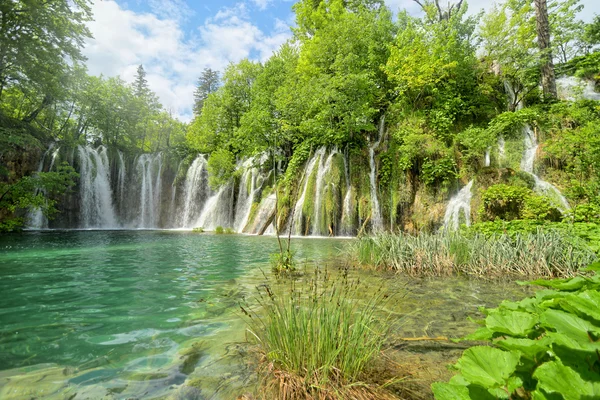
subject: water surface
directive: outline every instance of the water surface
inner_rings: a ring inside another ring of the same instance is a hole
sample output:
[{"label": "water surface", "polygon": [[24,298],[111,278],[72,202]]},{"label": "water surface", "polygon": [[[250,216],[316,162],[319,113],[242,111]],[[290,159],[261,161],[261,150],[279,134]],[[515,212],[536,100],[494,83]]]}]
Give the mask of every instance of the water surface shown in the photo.
[{"label": "water surface", "polygon": [[[256,287],[267,282],[285,290],[286,281],[275,283],[270,275],[269,256],[279,248],[273,237],[200,234],[176,231],[43,231],[0,237],[0,399],[230,399],[254,390],[257,380],[245,340],[245,323],[238,305],[256,296]],[[364,297],[381,286],[395,295],[384,312],[392,314],[390,342],[394,358],[415,368],[415,381],[426,382],[431,379],[447,379],[445,365],[460,356],[460,349],[402,341],[406,338],[447,336],[458,337],[473,331],[477,327],[466,317],[477,317],[479,306],[496,306],[503,298],[521,298],[527,291],[516,284],[451,278],[414,279],[388,273],[350,271],[365,284]],[[343,258],[340,251],[348,241],[337,239],[294,238],[293,246],[298,264],[328,266],[333,274]]]}]

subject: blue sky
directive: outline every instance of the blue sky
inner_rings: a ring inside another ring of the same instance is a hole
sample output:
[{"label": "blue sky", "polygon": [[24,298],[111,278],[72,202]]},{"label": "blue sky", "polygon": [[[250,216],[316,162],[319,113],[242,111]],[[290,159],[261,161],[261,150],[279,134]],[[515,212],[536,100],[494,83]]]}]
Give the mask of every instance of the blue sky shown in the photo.
[{"label": "blue sky", "polygon": [[[144,65],[150,87],[158,94],[163,105],[183,121],[190,121],[192,114],[193,93],[198,76],[207,67],[222,71],[231,62],[237,62],[243,58],[264,61],[291,36],[289,26],[293,23],[292,0],[226,0],[222,1],[162,0],[95,0],[92,9],[95,19],[89,26],[94,38],[87,41],[84,53],[88,58],[87,64],[90,73],[95,75],[120,76],[127,82],[133,81],[138,64]],[[418,14],[419,8],[413,0],[385,0],[386,4],[394,11],[405,8],[412,14]],[[600,14],[600,0],[582,0],[585,10],[580,17],[589,22],[595,13]],[[488,8],[493,4],[493,0],[468,0],[470,12]]]}]

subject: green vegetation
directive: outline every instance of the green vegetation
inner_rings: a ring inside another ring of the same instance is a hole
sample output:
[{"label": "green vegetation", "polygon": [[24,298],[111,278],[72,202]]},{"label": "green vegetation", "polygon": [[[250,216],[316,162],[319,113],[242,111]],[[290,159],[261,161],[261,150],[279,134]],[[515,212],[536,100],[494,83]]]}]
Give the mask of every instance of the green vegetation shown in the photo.
[{"label": "green vegetation", "polygon": [[381,289],[371,292],[364,303],[357,301],[366,288],[357,281],[351,280],[345,275],[333,279],[327,272],[316,271],[308,282],[292,280],[279,290],[267,285],[259,287],[259,311],[253,312],[247,305],[241,309],[248,318],[249,330],[263,357],[261,371],[264,381],[265,398],[292,399],[316,398],[321,399],[381,399],[396,398],[380,387],[364,381],[365,373],[378,357],[389,325],[377,312],[387,296]]},{"label": "green vegetation", "polygon": [[205,228],[200,227],[196,227],[192,229],[192,232],[197,233],[201,233],[205,232],[204,229]]},{"label": "green vegetation", "polygon": [[[459,373],[447,383],[433,383],[432,388],[437,400],[473,399],[586,399],[597,398],[600,391],[600,368],[598,362],[598,337],[600,333],[600,275],[581,275],[570,279],[538,280],[529,283],[545,287],[533,296],[517,302],[503,301],[498,308],[482,310],[486,316],[479,330],[464,339],[489,341],[490,346],[476,346],[466,350],[454,367]],[[600,271],[600,264],[596,263],[584,271]]]},{"label": "green vegetation", "polygon": [[597,259],[596,254],[584,241],[573,235],[568,235],[568,231],[544,231],[540,230],[531,233],[499,234],[427,234],[413,235],[384,233],[369,237],[358,238],[350,244],[348,250],[352,260],[360,265],[379,269],[399,271],[412,275],[422,276],[465,275],[488,277],[566,277],[573,276],[583,267]]}]

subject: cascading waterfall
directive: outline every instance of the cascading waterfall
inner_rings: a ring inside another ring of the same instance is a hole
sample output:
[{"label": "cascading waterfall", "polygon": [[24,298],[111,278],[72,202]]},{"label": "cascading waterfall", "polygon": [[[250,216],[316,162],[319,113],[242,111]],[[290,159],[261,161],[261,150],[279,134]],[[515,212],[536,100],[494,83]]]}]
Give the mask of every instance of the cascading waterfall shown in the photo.
[{"label": "cascading waterfall", "polygon": [[370,172],[369,176],[370,180],[370,189],[372,210],[371,215],[371,220],[374,231],[381,230],[383,229],[383,224],[381,214],[376,185],[376,169],[374,155],[375,151],[379,146],[383,136],[385,120],[385,115],[381,117],[377,140],[373,144],[369,146],[369,152]]},{"label": "cascading waterfall", "polygon": [[559,208],[562,211],[569,210],[570,206],[567,200],[557,188],[548,182],[545,181],[535,174],[534,169],[534,163],[538,147],[536,136],[531,127],[527,126],[524,129],[524,138],[525,148],[520,166],[523,171],[531,175],[535,181],[535,190],[550,197],[552,199],[558,203]]},{"label": "cascading waterfall", "polygon": [[324,157],[326,149],[322,147],[317,150],[313,156],[309,161],[306,166],[304,173],[303,182],[304,182],[302,191],[301,195],[298,199],[295,206],[293,216],[293,225],[290,231],[297,235],[303,235],[302,228],[302,212],[307,192],[310,177],[312,174],[315,167],[317,161]]},{"label": "cascading waterfall", "polygon": [[499,136],[498,139],[498,155],[499,161],[504,161],[506,157],[505,152],[505,141],[503,136]]},{"label": "cascading waterfall", "polygon": [[[43,229],[48,227],[48,220],[44,215],[41,209],[37,207],[29,211],[27,218],[27,227],[30,229]],[[43,171],[44,165],[47,155],[51,152],[55,145],[56,144],[52,143],[44,154],[38,166],[37,172],[39,173]],[[56,148],[52,153],[51,163],[48,171],[51,171],[57,157],[60,148]],[[36,194],[38,193],[36,190]]]},{"label": "cascading waterfall", "polygon": [[342,216],[342,230],[343,234],[350,234],[352,229],[349,229],[351,222],[350,220],[352,216],[352,188],[351,186],[349,169],[347,157],[345,156],[343,157],[344,163],[345,176],[346,186],[346,193],[344,197],[343,203]]},{"label": "cascading waterfall", "polygon": [[162,153],[155,154],[143,154],[138,157],[136,165],[136,171],[141,180],[140,201],[140,207],[139,218],[136,225],[140,228],[155,228],[158,224],[161,202],[160,202],[162,179]]},{"label": "cascading waterfall", "polygon": [[234,225],[234,229],[238,232],[243,232],[248,222],[254,200],[259,190],[262,182],[258,182],[259,176],[259,170],[254,166],[255,158],[251,158],[242,163],[242,167],[244,171],[241,178],[238,194]]},{"label": "cascading waterfall", "polygon": [[179,222],[180,226],[187,228],[194,228],[193,224],[199,217],[210,191],[208,184],[207,161],[203,155],[199,155],[192,163],[187,172],[184,187],[184,194],[183,211]]},{"label": "cascading waterfall", "polygon": [[231,227],[231,209],[232,205],[231,196],[233,189],[232,183],[228,183],[220,188],[219,190],[208,199],[195,226],[202,227],[205,229],[212,230],[219,226],[224,227]]},{"label": "cascading waterfall", "polygon": [[324,157],[321,157],[317,173],[315,189],[315,195],[314,208],[315,212],[313,221],[312,232],[313,235],[321,235],[325,233],[321,231],[321,212],[322,200],[324,188],[324,178],[331,168],[333,157],[338,151],[334,149],[324,161]]},{"label": "cascading waterfall", "polygon": [[276,201],[276,197],[275,193],[270,193],[267,197],[263,199],[257,211],[256,216],[250,228],[249,233],[254,234],[271,234],[275,232],[274,225],[272,222],[275,212]]},{"label": "cascading waterfall", "polygon": [[595,91],[595,85],[593,81],[583,79],[572,76],[562,77],[556,80],[559,98],[562,98],[567,100],[574,101],[580,98],[600,101],[600,93]]},{"label": "cascading waterfall", "polygon": [[491,164],[490,153],[490,149],[488,148],[485,153],[484,161],[484,165],[485,167],[489,167]]},{"label": "cascading waterfall", "polygon": [[444,218],[444,230],[448,231],[451,230],[457,230],[460,225],[460,218],[463,214],[466,225],[470,227],[470,221],[472,192],[473,180],[472,180],[454,196],[450,200],[447,206]]},{"label": "cascading waterfall", "polygon": [[126,167],[123,154],[119,149],[118,154],[119,161],[118,178],[118,182],[119,200],[119,204],[123,204],[125,196],[126,171]]},{"label": "cascading waterfall", "polygon": [[117,226],[112,198],[112,191],[110,183],[109,163],[106,147],[100,146],[97,150],[87,146],[78,146],[78,150],[80,165],[81,225],[84,228],[116,228]]}]

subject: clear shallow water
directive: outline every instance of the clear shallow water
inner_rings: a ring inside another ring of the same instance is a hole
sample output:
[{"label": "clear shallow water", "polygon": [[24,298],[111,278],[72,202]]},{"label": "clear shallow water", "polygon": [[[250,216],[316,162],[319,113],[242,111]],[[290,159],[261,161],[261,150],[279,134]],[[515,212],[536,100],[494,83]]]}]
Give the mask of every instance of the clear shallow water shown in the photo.
[{"label": "clear shallow water", "polygon": [[[106,394],[118,399],[132,396],[161,397],[173,386],[184,382],[197,365],[218,360],[229,343],[239,340],[243,327],[236,312],[238,301],[252,291],[252,276],[259,276],[259,267],[268,270],[269,254],[278,249],[275,238],[243,236],[196,234],[185,232],[153,231],[71,231],[67,232],[34,232],[0,237],[0,398],[25,398],[36,395],[58,398],[85,398],[100,398]],[[335,258],[343,240],[294,240],[294,250],[299,261],[327,260]],[[206,339],[191,357],[185,352],[200,339]],[[212,371],[218,375],[219,368],[213,365]]]},{"label": "clear shallow water", "polygon": [[[245,344],[245,323],[239,311],[239,302],[257,295],[254,287],[266,282],[261,269],[269,276],[269,254],[278,250],[276,239],[267,237],[199,234],[177,231],[50,231],[0,236],[0,399],[231,399],[254,388],[256,377]],[[415,367],[414,376],[427,389],[431,380],[448,380],[445,365],[457,358],[462,350],[446,346],[403,342],[402,338],[447,336],[460,337],[477,329],[466,317],[477,317],[479,306],[496,306],[502,299],[523,297],[529,291],[515,284],[450,278],[415,279],[386,273],[350,271],[366,284],[365,297],[383,284],[388,291],[397,294],[385,309],[392,314],[390,342],[393,358]],[[331,265],[337,262],[346,240],[295,238],[293,244],[297,261]],[[285,290],[287,282],[276,283]]]}]

